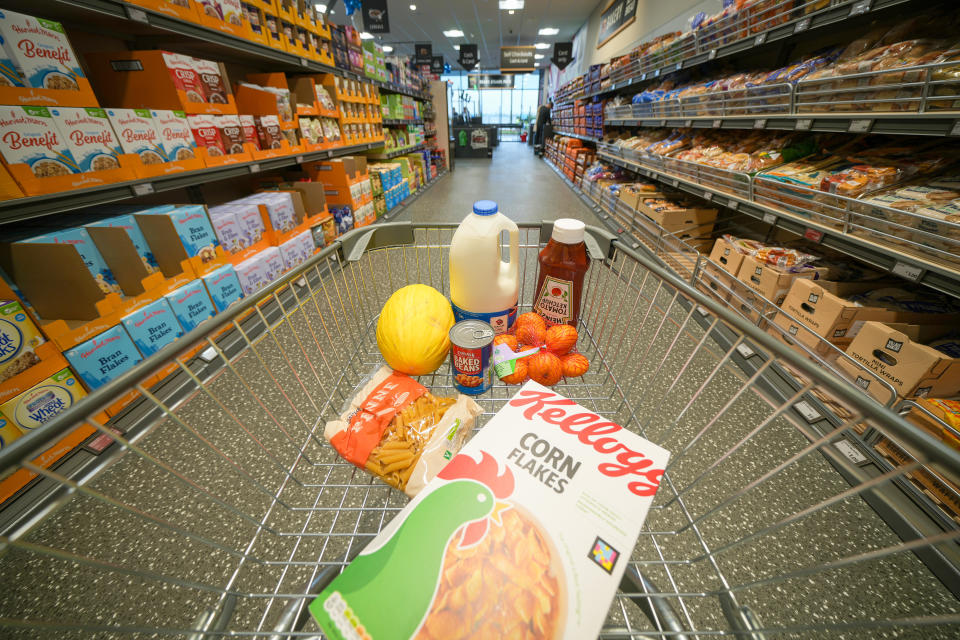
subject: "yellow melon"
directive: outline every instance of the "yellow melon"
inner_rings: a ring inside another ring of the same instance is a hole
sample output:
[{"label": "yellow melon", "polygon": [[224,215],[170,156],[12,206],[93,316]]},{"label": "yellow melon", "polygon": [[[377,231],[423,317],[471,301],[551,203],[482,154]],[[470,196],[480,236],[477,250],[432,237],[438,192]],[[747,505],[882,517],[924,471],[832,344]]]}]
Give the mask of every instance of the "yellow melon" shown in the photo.
[{"label": "yellow melon", "polygon": [[397,371],[411,375],[422,375],[435,371],[446,359],[450,347],[449,332],[454,323],[454,318],[449,301],[437,290],[427,285],[413,284],[395,291],[385,303],[378,320],[376,334],[378,347],[388,365]]}]

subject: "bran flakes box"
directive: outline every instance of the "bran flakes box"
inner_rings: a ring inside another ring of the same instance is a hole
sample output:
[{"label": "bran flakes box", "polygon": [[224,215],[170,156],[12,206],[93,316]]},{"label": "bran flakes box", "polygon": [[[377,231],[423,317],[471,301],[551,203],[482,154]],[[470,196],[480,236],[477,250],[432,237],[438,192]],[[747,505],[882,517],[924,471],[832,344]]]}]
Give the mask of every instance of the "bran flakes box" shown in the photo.
[{"label": "bran flakes box", "polygon": [[244,142],[250,143],[255,149],[260,150],[260,141],[257,132],[256,122],[253,115],[239,115],[239,119],[242,129]]},{"label": "bran flakes box", "polygon": [[[84,226],[91,227],[112,227],[121,228],[126,231],[144,266],[148,273],[159,271],[159,266],[148,243],[133,214],[126,214],[88,223]],[[148,213],[148,210],[136,213]]]},{"label": "bran flakes box", "polygon": [[27,164],[36,178],[68,175],[80,172],[63,136],[46,107],[26,106],[2,106],[0,110],[0,151],[8,164]]},{"label": "bran flakes box", "polygon": [[166,157],[171,161],[185,160],[195,158],[196,143],[185,113],[177,110],[151,110],[150,113],[161,144],[162,149]]},{"label": "bran flakes box", "polygon": [[206,59],[190,58],[193,67],[196,72],[202,87],[207,102],[221,104],[227,104],[228,102],[226,89],[220,66],[215,62]]},{"label": "bran flakes box", "polygon": [[146,358],[183,335],[183,330],[168,302],[165,298],[160,298],[123,318],[121,322],[142,355]]},{"label": "bran flakes box", "polygon": [[60,23],[13,12],[3,9],[0,13],[0,32],[6,43],[8,51],[21,77],[25,79],[25,84],[30,87],[64,90],[79,90],[78,79],[85,77],[76,55],[72,49],[63,27]]},{"label": "bran flakes box", "polygon": [[48,244],[69,244],[73,246],[96,282],[97,286],[106,294],[113,293],[122,293],[118,283],[111,269],[107,264],[88,231],[82,227],[73,227],[26,238],[17,242]]},{"label": "bran flakes box", "polygon": [[191,331],[205,320],[216,315],[216,311],[204,285],[200,279],[196,279],[168,294],[165,297],[185,332]]},{"label": "bran flakes box", "polygon": [[158,132],[148,109],[106,109],[107,116],[120,143],[123,153],[137,155],[143,164],[148,165],[158,164],[168,161],[163,151]]},{"label": "bran flakes box", "polygon": [[41,333],[18,301],[14,300],[0,301],[0,384],[40,362],[34,351],[44,340]]},{"label": "bran flakes box", "polygon": [[64,354],[71,366],[89,388],[94,389],[106,383],[132,368],[142,361],[142,357],[130,337],[121,325],[115,325],[95,337],[68,350]]},{"label": "bran flakes box", "polygon": [[97,171],[120,168],[119,156],[122,151],[105,111],[100,108],[89,108],[56,107],[49,110],[58,128],[65,138],[75,162],[81,172]]},{"label": "bran flakes box", "polygon": [[175,208],[171,211],[162,213],[169,216],[189,258],[198,256],[203,264],[212,261],[216,258],[216,249],[218,242],[204,206],[200,205],[189,205]]},{"label": "bran flakes box", "polygon": [[212,301],[218,312],[224,311],[230,305],[243,297],[243,291],[233,265],[227,264],[203,276],[202,280]]},{"label": "bran flakes box", "polygon": [[202,81],[194,65],[193,58],[187,55],[172,53],[163,51],[162,57],[176,89],[184,92],[188,101],[201,103],[207,101]]},{"label": "bran flakes box", "polygon": [[371,638],[382,640],[411,638],[420,633],[433,638],[452,637],[451,630],[472,629],[471,637],[515,637],[582,639],[598,636],[670,457],[668,452],[532,380],[524,385],[424,489],[418,493],[348,567],[308,607],[322,629],[332,640]]},{"label": "bran flakes box", "polygon": [[78,401],[87,395],[76,376],[70,368],[65,368],[38,384],[0,405],[0,412],[23,433],[36,428],[73,406]]},{"label": "bran flakes box", "polygon": [[220,131],[218,117],[214,115],[206,114],[192,114],[187,116],[188,122],[196,142],[197,146],[205,147],[209,156],[221,156],[227,153],[223,143]]},{"label": "bran flakes box", "polygon": [[243,153],[245,150],[243,145],[244,137],[243,128],[237,115],[221,115],[216,117],[217,126],[219,130],[222,143],[227,154],[234,154]]},{"label": "bran flakes box", "polygon": [[9,50],[7,42],[0,32],[0,86],[17,87],[24,87],[24,81],[20,74]]}]

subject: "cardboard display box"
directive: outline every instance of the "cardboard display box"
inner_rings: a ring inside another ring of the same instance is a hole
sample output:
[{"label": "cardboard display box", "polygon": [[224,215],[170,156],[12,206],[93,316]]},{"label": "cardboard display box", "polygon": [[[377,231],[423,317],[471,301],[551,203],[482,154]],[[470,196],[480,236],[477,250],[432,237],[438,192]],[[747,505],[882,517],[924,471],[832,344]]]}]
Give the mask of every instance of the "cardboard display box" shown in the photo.
[{"label": "cardboard display box", "polygon": [[736,276],[744,257],[732,244],[722,237],[716,239],[713,249],[709,255],[710,260],[732,275]]}]

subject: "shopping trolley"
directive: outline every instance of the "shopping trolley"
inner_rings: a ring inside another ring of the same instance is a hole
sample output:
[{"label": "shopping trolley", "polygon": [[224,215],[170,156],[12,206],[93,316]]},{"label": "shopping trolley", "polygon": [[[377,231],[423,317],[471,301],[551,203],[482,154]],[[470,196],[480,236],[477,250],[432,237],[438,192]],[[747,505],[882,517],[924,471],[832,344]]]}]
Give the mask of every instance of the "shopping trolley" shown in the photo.
[{"label": "shopping trolley", "polygon": [[[421,282],[448,293],[448,248],[455,226],[394,223],[353,231],[263,291],[236,304],[0,453],[0,470],[38,474],[34,483],[1,510],[0,633],[4,638],[145,637],[318,637],[306,604],[405,506],[406,497],[342,460],[322,438],[324,422],[338,414],[364,376],[381,363],[374,330],[380,307],[395,289]],[[587,239],[591,263],[584,286],[579,349],[591,360],[588,374],[559,384],[557,391],[672,451],[670,463],[600,635],[605,638],[785,637],[862,638],[880,637],[955,638],[960,634],[957,526],[928,526],[896,492],[898,478],[923,467],[956,482],[960,456],[673,275],[651,258],[624,246],[607,233],[590,227]],[[114,442],[98,456],[82,450],[52,469],[32,462],[56,438],[86,421]],[[907,465],[884,473],[864,464],[852,444],[864,429],[876,430],[910,453]],[[532,301],[538,251],[550,236],[551,224],[521,226],[521,302]],[[499,384],[478,399],[484,410],[478,429],[516,389]],[[133,388],[141,399],[104,425],[99,409]],[[438,395],[454,394],[447,365],[420,380]],[[828,392],[846,411],[839,419],[810,392]],[[177,371],[150,388],[144,381],[173,362]]]}]

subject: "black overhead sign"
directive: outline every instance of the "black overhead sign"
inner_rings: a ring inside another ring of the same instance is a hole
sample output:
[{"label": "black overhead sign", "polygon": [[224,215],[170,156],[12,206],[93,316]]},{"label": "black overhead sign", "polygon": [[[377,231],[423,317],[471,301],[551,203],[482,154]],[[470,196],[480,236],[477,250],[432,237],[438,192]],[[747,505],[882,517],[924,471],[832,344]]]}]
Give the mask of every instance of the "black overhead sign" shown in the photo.
[{"label": "black overhead sign", "polygon": [[634,21],[637,7],[637,0],[613,0],[607,6],[601,15],[601,22],[597,38],[597,48],[602,47],[605,43],[616,35]]},{"label": "black overhead sign", "polygon": [[432,61],[432,44],[428,43],[419,43],[415,45],[415,63],[418,65],[429,65]]},{"label": "black overhead sign", "polygon": [[510,89],[514,87],[514,75],[487,74],[477,75],[472,74],[468,76],[468,89]]},{"label": "black overhead sign", "polygon": [[553,56],[550,61],[562,71],[572,62],[572,52],[573,46],[572,42],[567,42],[565,43],[555,43]]},{"label": "black overhead sign", "polygon": [[474,44],[464,44],[460,46],[458,62],[465,70],[470,71],[478,64],[478,45]]},{"label": "black overhead sign", "polygon": [[535,68],[535,48],[532,46],[507,46],[501,48],[501,55],[500,68],[503,73],[515,73],[533,71]]},{"label": "black overhead sign", "polygon": [[443,73],[444,69],[444,61],[443,56],[432,56],[430,68],[430,72],[434,74],[439,75]]},{"label": "black overhead sign", "polygon": [[364,28],[367,32],[375,34],[389,32],[389,24],[387,4],[387,0],[363,0],[362,5],[362,15]]}]

